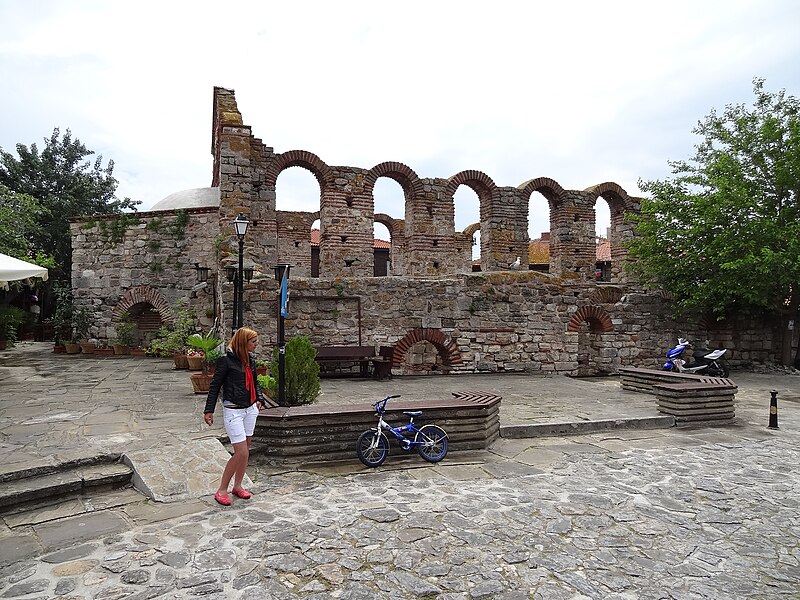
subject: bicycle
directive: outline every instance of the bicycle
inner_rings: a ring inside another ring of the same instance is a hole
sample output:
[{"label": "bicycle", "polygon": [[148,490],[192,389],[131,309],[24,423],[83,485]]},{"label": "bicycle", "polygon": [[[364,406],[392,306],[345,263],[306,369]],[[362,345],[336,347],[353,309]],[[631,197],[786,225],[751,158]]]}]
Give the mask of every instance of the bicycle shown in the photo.
[{"label": "bicycle", "polygon": [[[415,448],[421,457],[432,464],[441,461],[447,453],[447,433],[437,425],[427,424],[417,428],[413,421],[415,417],[422,416],[423,411],[403,411],[409,418],[408,424],[401,426],[393,427],[383,419],[388,400],[401,397],[393,394],[374,404],[378,420],[377,427],[363,432],[359,437],[356,445],[356,449],[359,460],[367,467],[377,467],[385,461],[389,454],[389,440],[385,432],[391,432],[398,441],[401,449],[408,452]],[[414,438],[410,439],[403,433],[413,434]]]}]

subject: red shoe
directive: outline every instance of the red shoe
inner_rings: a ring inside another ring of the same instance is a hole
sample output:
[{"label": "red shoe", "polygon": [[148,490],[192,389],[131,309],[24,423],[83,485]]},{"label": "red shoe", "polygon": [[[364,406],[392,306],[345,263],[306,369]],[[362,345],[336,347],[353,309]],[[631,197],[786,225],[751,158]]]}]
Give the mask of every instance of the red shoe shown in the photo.
[{"label": "red shoe", "polygon": [[214,499],[220,504],[224,506],[231,506],[231,500],[227,493],[217,491],[214,496]]},{"label": "red shoe", "polygon": [[233,489],[232,492],[233,494],[242,499],[250,499],[253,495],[248,491],[242,488],[243,489]]}]

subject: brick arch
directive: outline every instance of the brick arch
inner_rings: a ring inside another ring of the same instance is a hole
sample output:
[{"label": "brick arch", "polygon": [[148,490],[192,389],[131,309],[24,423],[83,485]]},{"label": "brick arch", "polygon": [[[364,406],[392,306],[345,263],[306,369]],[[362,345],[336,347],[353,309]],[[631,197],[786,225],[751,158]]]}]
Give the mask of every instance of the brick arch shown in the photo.
[{"label": "brick arch", "polygon": [[562,186],[554,180],[546,177],[541,177],[529,180],[518,186],[518,189],[521,190],[523,197],[529,198],[533,192],[538,192],[545,196],[550,204],[552,209],[554,203],[561,200],[565,192]]},{"label": "brick arch", "polygon": [[478,222],[470,225],[463,230],[464,235],[469,235],[471,236],[475,234],[479,229],[480,231],[480,222]]},{"label": "brick arch", "polygon": [[593,304],[614,304],[620,301],[625,293],[621,287],[603,285],[602,287],[598,287],[589,295],[588,300]]},{"label": "brick arch", "polygon": [[591,194],[595,200],[601,196],[606,199],[612,211],[624,212],[633,209],[633,203],[627,192],[620,186],[613,182],[606,182],[587,188],[585,191]]},{"label": "brick arch", "polygon": [[463,362],[460,353],[455,342],[449,339],[441,330],[432,328],[415,328],[407,333],[404,337],[395,344],[392,356],[392,367],[402,367],[404,356],[409,349],[417,343],[426,341],[432,344],[438,351],[442,359],[442,364],[447,367]]},{"label": "brick arch", "polygon": [[320,185],[321,191],[330,187],[333,182],[333,176],[330,167],[316,155],[310,152],[301,150],[293,150],[275,156],[266,173],[265,184],[274,188],[278,177],[283,170],[294,166],[298,166],[306,169],[314,175]]},{"label": "brick arch", "polygon": [[112,319],[119,319],[123,312],[127,312],[136,304],[142,303],[151,305],[158,313],[163,323],[171,323],[174,319],[168,302],[157,288],[145,285],[141,285],[127,290],[122,296],[117,304],[112,311]]},{"label": "brick arch", "polygon": [[589,323],[591,330],[597,333],[605,333],[613,331],[613,324],[607,312],[599,306],[586,306],[579,309],[571,318],[567,327],[567,332],[578,332],[583,322]]},{"label": "brick arch", "polygon": [[372,195],[377,179],[381,177],[387,177],[397,182],[403,189],[407,199],[411,197],[419,197],[423,195],[423,190],[421,182],[418,176],[413,169],[402,163],[390,161],[376,165],[369,170],[365,177],[365,190],[368,194]]},{"label": "brick arch", "polygon": [[374,222],[382,224],[389,230],[390,236],[394,239],[396,231],[398,227],[397,222],[394,218],[384,213],[374,213]]},{"label": "brick arch", "polygon": [[493,180],[483,172],[475,170],[466,170],[458,173],[449,178],[446,188],[446,193],[452,197],[460,185],[466,185],[474,191],[482,201],[497,197],[498,193],[497,187]]}]

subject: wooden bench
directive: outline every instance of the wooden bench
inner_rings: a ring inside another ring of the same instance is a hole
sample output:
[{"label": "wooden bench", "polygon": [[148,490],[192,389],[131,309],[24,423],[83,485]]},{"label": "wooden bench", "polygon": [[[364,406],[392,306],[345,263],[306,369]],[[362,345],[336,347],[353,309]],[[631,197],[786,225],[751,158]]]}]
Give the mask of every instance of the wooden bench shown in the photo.
[{"label": "wooden bench", "polygon": [[369,346],[321,346],[316,348],[317,352],[316,360],[320,367],[320,375],[352,375],[352,369],[358,366],[360,376],[365,377],[369,376],[369,366],[376,357],[375,347]]},{"label": "wooden bench", "polygon": [[[268,462],[319,462],[349,460],[357,461],[355,446],[359,434],[376,425],[377,419],[373,404],[326,404],[268,408],[259,413],[250,453]],[[488,448],[499,436],[500,427],[499,416],[501,397],[485,392],[457,392],[450,398],[415,401],[395,399],[389,401],[385,419],[394,425],[406,422],[409,418],[401,413],[408,410],[423,410],[423,415],[415,419],[415,424],[437,423],[448,433],[448,452]],[[404,454],[391,439],[391,456]]]},{"label": "wooden bench", "polygon": [[623,389],[655,395],[659,411],[673,416],[677,425],[700,424],[727,424],[733,421],[735,415],[734,400],[738,387],[731,379],[686,373],[678,373],[660,370],[631,367],[623,367],[618,370],[621,377],[621,385]]}]

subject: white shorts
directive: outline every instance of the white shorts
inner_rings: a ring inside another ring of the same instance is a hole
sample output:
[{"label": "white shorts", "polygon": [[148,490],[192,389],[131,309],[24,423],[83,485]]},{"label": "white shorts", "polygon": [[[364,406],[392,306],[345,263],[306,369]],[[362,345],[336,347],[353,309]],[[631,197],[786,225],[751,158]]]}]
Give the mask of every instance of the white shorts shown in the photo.
[{"label": "white shorts", "polygon": [[223,406],[223,418],[226,431],[229,439],[232,444],[243,442],[249,437],[253,435],[257,418],[259,411],[257,402],[246,408],[239,408],[235,409],[229,408]]}]

